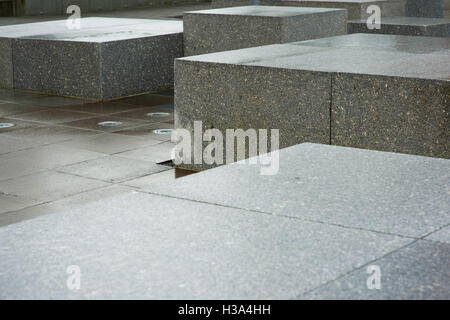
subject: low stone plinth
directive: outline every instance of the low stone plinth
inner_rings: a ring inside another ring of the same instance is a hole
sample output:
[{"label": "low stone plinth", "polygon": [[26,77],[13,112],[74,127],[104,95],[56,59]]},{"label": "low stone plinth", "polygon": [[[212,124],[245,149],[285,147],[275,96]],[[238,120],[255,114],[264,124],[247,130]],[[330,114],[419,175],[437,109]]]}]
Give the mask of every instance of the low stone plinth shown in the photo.
[{"label": "low stone plinth", "polygon": [[185,55],[188,56],[271,44],[292,42],[345,34],[347,30],[346,24],[347,12],[343,9],[305,8],[292,8],[272,6],[246,6],[240,7],[195,11],[184,13],[184,37]]},{"label": "low stone plinth", "polygon": [[28,90],[52,94],[101,100],[142,93],[172,86],[173,82],[173,59],[183,56],[183,47],[182,22],[168,20],[97,18],[82,18],[81,29],[68,30],[66,20],[0,27],[0,48],[0,87]]},{"label": "low stone plinth", "polygon": [[[448,137],[448,116],[450,105],[450,65],[449,59],[450,39],[444,38],[363,34],[355,34],[287,44],[272,45],[177,59],[175,69],[175,128],[186,128],[193,133],[194,121],[202,121],[203,130],[214,128],[224,133],[229,129],[280,129],[280,148],[304,142],[312,142],[446,158],[450,157]],[[210,167],[205,165],[195,166],[181,165],[188,169],[204,169]]]},{"label": "low stone plinth", "polygon": [[[288,6],[306,7],[339,8],[348,9],[348,19],[366,19],[372,14],[367,12],[368,7],[372,5],[376,5],[380,7],[383,17],[392,16],[405,16],[405,0],[262,0],[259,2],[263,5]],[[251,4],[251,0],[212,0],[212,7],[216,8],[234,6],[243,6]]]},{"label": "low stone plinth", "polygon": [[424,36],[443,37],[450,37],[450,20],[448,19],[431,18],[409,17],[386,17],[381,20],[380,29],[369,29],[367,26],[367,21],[363,19],[359,20],[352,20],[348,22],[348,33],[374,33],[383,34],[406,35]]}]

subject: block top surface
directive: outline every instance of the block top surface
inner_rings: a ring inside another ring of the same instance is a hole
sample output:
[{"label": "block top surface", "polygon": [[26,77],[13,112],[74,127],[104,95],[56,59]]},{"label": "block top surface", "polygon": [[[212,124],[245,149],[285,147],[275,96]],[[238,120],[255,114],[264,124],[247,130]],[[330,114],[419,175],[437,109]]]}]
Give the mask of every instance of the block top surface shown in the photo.
[{"label": "block top surface", "polygon": [[178,60],[222,64],[230,64],[323,72],[336,72],[426,79],[441,80],[450,80],[450,39],[444,38],[387,35],[369,34],[353,34],[284,44],[272,45],[182,58]]},{"label": "block top surface", "polygon": [[138,19],[102,18],[92,17],[90,18],[81,18],[81,29],[68,29],[67,19],[54,21],[33,23],[0,27],[0,37],[11,38],[53,40],[91,42],[97,43],[153,36],[183,32],[182,21],[166,20]]},{"label": "block top surface", "polygon": [[[418,26],[422,27],[438,25],[446,25],[450,24],[450,19],[437,18],[415,17],[383,17],[381,21],[381,25],[388,25],[411,26]],[[349,23],[366,24],[368,19],[357,19],[355,20],[350,20]]]},{"label": "block top surface", "polygon": [[204,10],[185,12],[185,14],[222,15],[248,16],[265,17],[288,17],[321,13],[335,11],[342,11],[346,9],[324,8],[302,7],[272,6],[242,6],[240,7],[231,7],[216,9]]}]

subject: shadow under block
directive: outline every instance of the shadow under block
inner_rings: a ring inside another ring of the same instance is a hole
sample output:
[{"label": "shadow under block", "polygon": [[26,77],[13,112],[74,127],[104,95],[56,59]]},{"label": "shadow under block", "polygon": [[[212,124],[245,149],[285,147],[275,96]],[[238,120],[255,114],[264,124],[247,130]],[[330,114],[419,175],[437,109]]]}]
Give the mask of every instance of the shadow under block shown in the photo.
[{"label": "shadow under block", "polygon": [[359,20],[352,20],[348,22],[348,33],[373,33],[384,34],[407,35],[423,36],[442,37],[450,37],[450,20],[448,19],[414,17],[386,17],[381,20],[380,29],[367,29],[367,21],[363,19]]},{"label": "shadow under block", "polygon": [[0,70],[7,70],[0,83],[4,87],[11,87],[10,69],[14,69],[13,88],[59,95],[101,100],[142,93],[173,86],[173,59],[183,56],[182,22],[176,21],[141,19],[83,18],[81,22],[81,29],[69,30],[66,25],[66,20],[0,27],[0,34],[5,38],[0,38],[0,47],[11,43],[12,61],[7,54],[0,53]]},{"label": "shadow under block", "polygon": [[[175,65],[175,126],[193,131],[194,121],[203,121],[203,130],[215,128],[224,133],[226,129],[280,129],[280,148],[304,142],[341,145],[361,148],[446,158],[450,157],[448,134],[448,117],[450,105],[450,39],[444,38],[363,34],[353,34],[315,40],[250,48],[177,59]],[[205,169],[209,166],[197,166],[181,165],[189,169]]]},{"label": "shadow under block", "polygon": [[[261,5],[268,5],[298,7],[332,8],[348,9],[348,19],[366,19],[372,14],[367,12],[368,7],[372,5],[376,5],[380,7],[383,17],[392,16],[405,16],[405,0],[261,0]],[[216,8],[234,6],[243,6],[251,4],[251,0],[212,0],[212,7]]]},{"label": "shadow under block", "polygon": [[184,25],[184,37],[185,55],[188,56],[271,44],[292,42],[332,36],[346,34],[347,30],[346,22],[347,14],[346,10],[340,9],[308,8],[294,8],[271,6],[246,6],[186,12],[183,17]]}]

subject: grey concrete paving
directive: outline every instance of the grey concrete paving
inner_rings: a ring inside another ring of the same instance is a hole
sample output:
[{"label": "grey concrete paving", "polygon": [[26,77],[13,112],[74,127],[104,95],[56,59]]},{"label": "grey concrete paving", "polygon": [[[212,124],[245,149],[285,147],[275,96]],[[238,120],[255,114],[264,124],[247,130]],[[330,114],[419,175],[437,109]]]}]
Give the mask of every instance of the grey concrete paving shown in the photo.
[{"label": "grey concrete paving", "polygon": [[184,50],[185,56],[189,56],[271,44],[292,42],[347,34],[347,11],[343,9],[282,7],[274,6],[244,6],[238,7],[184,12],[183,17]]}]

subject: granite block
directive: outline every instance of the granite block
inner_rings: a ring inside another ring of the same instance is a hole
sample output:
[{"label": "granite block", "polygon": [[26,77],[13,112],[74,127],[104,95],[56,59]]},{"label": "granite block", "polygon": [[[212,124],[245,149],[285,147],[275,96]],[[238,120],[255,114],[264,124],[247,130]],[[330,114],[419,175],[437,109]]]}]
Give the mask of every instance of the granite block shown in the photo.
[{"label": "granite block", "polygon": [[439,18],[443,18],[444,8],[444,4],[443,0],[406,0],[406,16],[415,17],[424,17]]},{"label": "granite block", "polygon": [[11,39],[5,38],[0,37],[0,88],[13,88],[13,71],[12,54],[12,50]]},{"label": "granite block", "polygon": [[[368,6],[375,5],[380,6],[381,12],[383,17],[392,16],[405,16],[405,0],[261,0],[262,5],[288,6],[295,7],[333,8],[348,9],[348,19],[367,19],[371,14],[367,13]],[[236,6],[243,6],[251,4],[251,0],[213,0],[212,3],[213,8]]]},{"label": "granite block", "polygon": [[[213,205],[134,192],[102,199],[27,221],[0,228],[1,249],[0,254],[0,298],[6,299],[290,299],[408,244],[413,240],[396,236],[280,217]],[[74,264],[81,270],[80,287],[77,291],[67,285],[70,276],[66,269]]]},{"label": "granite block", "polygon": [[431,234],[427,237],[424,239],[429,240],[436,241],[446,243],[450,245],[450,226],[447,226]]},{"label": "granite block", "polygon": [[[202,121],[203,130],[214,128],[225,134],[226,129],[280,129],[280,148],[304,142],[329,143],[330,106],[331,102],[329,93],[330,83],[329,75],[318,72],[269,68],[219,63],[198,63],[187,58],[177,60],[175,66],[175,127],[189,130],[192,137],[194,133],[194,121]],[[183,164],[179,166],[186,169],[200,170],[212,167],[204,163],[193,165]],[[230,51],[222,53],[231,58]],[[270,52],[273,46],[269,46],[266,50]],[[205,141],[203,147],[209,145]]]},{"label": "granite block", "polygon": [[[102,100],[142,93],[167,87],[173,83],[173,59],[183,56],[182,22],[173,21],[138,19],[84,18],[81,22],[81,30],[67,30],[64,22],[58,21],[32,24],[33,28],[28,25],[23,25],[0,28],[0,31],[8,32],[12,43],[14,74],[14,87],[18,89],[31,90],[52,94]],[[9,67],[6,62],[2,67]]]},{"label": "granite block", "polygon": [[427,36],[438,37],[450,37],[450,19],[413,17],[386,17],[381,19],[381,29],[368,29],[366,20],[362,19],[360,20],[352,20],[348,22],[348,33],[373,33],[384,34],[407,35]]},{"label": "granite block", "polygon": [[[359,34],[353,34],[328,38],[236,50],[176,59],[175,74],[175,128],[193,130],[195,121],[203,121],[203,130],[215,128],[224,133],[226,129],[280,129],[280,146],[285,147],[303,142],[313,142],[445,158],[449,158],[448,120],[450,93],[450,70],[449,59],[450,39],[446,38]],[[182,168],[198,170],[210,167],[205,164],[196,166],[180,164]]]},{"label": "granite block", "polygon": [[347,15],[346,10],[340,9],[308,8],[291,8],[272,6],[246,6],[238,7],[186,12],[183,17],[184,25],[184,43],[186,56],[258,46],[279,43],[284,43],[347,34],[346,19]]},{"label": "granite block", "polygon": [[325,145],[306,143],[279,150],[279,172],[272,176],[261,176],[261,165],[251,165],[244,162],[223,166],[185,177],[173,183],[153,185],[143,190],[150,193],[260,212],[278,216],[286,216],[311,221],[416,238],[421,238],[448,225],[450,221],[450,200],[448,196],[450,176],[450,160]]},{"label": "granite block", "polygon": [[349,274],[298,297],[298,299],[323,300],[436,300],[448,300],[450,296],[450,272],[448,266],[450,259],[450,244],[436,243],[425,241],[419,241],[370,263],[380,268],[380,282],[381,286],[379,290],[375,289],[369,290],[366,284],[368,277],[367,266],[354,271]]}]

